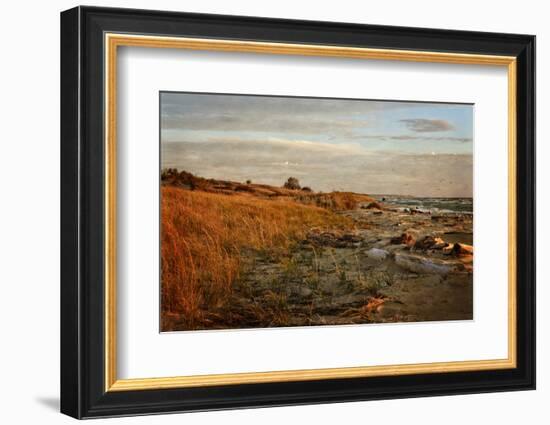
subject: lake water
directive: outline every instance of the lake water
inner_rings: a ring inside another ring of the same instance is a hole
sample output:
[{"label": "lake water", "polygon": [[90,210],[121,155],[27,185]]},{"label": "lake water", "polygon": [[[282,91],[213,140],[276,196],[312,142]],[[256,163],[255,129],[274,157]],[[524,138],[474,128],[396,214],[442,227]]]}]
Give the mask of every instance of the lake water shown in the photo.
[{"label": "lake water", "polygon": [[389,206],[420,210],[423,211],[429,211],[433,214],[444,213],[450,213],[473,214],[473,198],[456,198],[434,197],[412,197],[388,195],[377,195],[379,196],[374,196],[377,200]]}]

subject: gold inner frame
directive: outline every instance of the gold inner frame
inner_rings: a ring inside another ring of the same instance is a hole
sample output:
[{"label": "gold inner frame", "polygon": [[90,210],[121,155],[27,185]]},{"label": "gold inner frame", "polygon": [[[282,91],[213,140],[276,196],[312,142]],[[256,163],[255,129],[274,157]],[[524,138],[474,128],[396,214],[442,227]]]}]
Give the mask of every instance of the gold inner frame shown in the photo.
[{"label": "gold inner frame", "polygon": [[[512,56],[502,56],[365,48],[226,40],[136,35],[105,33],[105,53],[105,205],[105,391],[120,391],[260,383],[380,376],[491,370],[515,368],[517,363],[516,352],[516,257],[517,251],[516,236],[516,58]],[[272,54],[336,57],[362,59],[390,60],[460,64],[505,66],[508,73],[508,357],[504,359],[371,366],[240,373],[130,379],[118,379],[116,369],[117,356],[116,293],[116,162],[117,50],[119,46],[242,52]]]}]

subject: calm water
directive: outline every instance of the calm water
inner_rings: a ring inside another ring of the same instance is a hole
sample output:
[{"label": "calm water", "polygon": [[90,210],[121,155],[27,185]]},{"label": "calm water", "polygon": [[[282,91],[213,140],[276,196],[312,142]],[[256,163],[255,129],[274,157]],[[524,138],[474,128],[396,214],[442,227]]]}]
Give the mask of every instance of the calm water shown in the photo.
[{"label": "calm water", "polygon": [[379,201],[383,202],[387,205],[392,205],[396,207],[416,209],[423,211],[429,211],[435,214],[440,213],[452,213],[473,214],[473,198],[446,198],[432,197],[428,198],[404,197],[389,195],[380,195],[375,197]]}]

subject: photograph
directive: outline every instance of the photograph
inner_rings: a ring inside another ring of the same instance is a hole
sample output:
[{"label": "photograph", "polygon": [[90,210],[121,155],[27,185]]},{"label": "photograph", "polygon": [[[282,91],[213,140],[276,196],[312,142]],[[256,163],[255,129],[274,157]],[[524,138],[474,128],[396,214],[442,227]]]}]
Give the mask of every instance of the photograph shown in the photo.
[{"label": "photograph", "polygon": [[473,200],[474,104],[412,100],[335,98],[161,91],[159,95],[160,149],[160,332],[332,325],[360,325],[386,323],[473,320],[474,204]]}]

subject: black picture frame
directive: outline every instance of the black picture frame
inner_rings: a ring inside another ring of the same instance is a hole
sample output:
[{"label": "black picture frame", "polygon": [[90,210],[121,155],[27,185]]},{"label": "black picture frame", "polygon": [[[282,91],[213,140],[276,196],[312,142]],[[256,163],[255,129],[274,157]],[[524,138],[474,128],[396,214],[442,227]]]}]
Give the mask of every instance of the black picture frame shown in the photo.
[{"label": "black picture frame", "polygon": [[[527,35],[459,31],[246,17],[90,7],[77,7],[61,13],[61,412],[76,418],[81,418],[306,404],[535,389],[535,36]],[[104,193],[105,183],[104,144],[104,36],[106,32],[130,33],[305,44],[513,56],[517,59],[517,368],[511,369],[287,382],[112,392],[105,392],[104,291]]]}]

